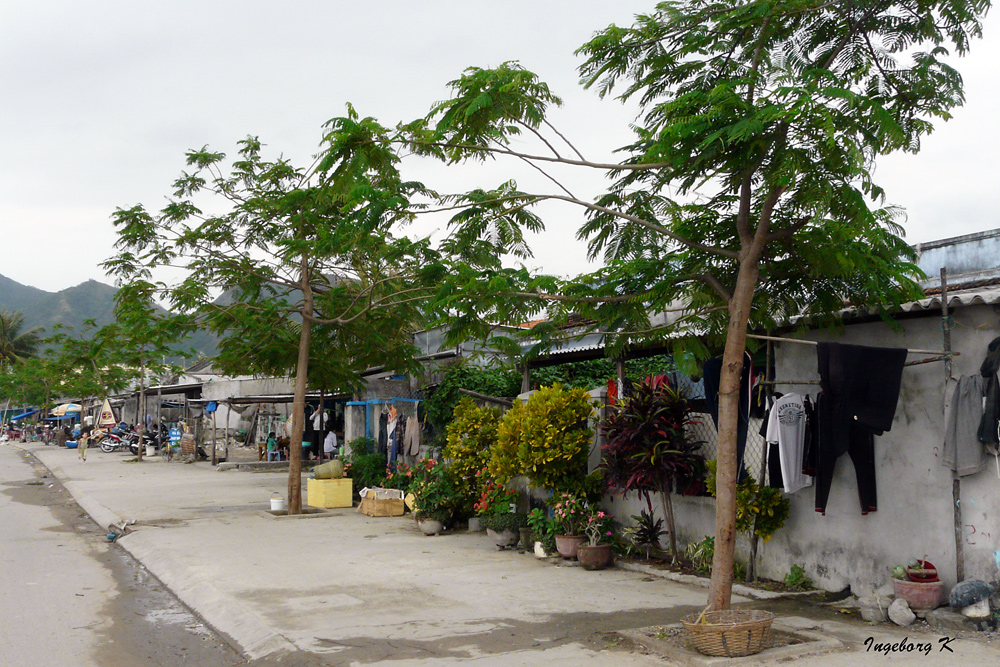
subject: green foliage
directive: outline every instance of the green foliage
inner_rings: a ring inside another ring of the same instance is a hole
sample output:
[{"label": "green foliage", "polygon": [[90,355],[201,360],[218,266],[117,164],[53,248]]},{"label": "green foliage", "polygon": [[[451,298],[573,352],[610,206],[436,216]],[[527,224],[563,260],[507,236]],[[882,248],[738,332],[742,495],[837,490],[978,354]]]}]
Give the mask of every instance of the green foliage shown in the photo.
[{"label": "green foliage", "polygon": [[480,368],[467,363],[459,362],[448,367],[442,379],[424,403],[424,409],[428,422],[437,428],[442,429],[450,422],[462,397],[457,389],[466,389],[486,395],[498,397],[514,397],[520,392],[520,374],[509,368]]},{"label": "green foliage", "polygon": [[573,536],[580,535],[590,516],[590,511],[585,503],[578,497],[570,493],[554,493],[550,500],[550,505],[553,512],[553,517],[559,534]]},{"label": "green foliage", "polygon": [[783,579],[786,586],[791,589],[802,590],[811,588],[813,581],[806,577],[804,568],[797,564],[793,564],[788,572]]},{"label": "green foliage", "polygon": [[[748,476],[737,485],[736,512],[736,531],[750,534],[752,531],[766,542],[783,526],[790,512],[790,501],[782,496],[781,490],[769,487],[760,487],[752,476]],[[710,472],[706,482],[710,495],[716,495],[716,461],[705,462]]]},{"label": "green foliage", "polygon": [[457,499],[453,479],[444,465],[439,464],[435,459],[425,458],[417,462],[412,469],[413,473],[409,491],[414,494],[414,510],[419,517],[432,518],[437,520],[446,525],[450,522],[455,512]]},{"label": "green foliage", "polygon": [[543,547],[547,552],[552,553],[556,551],[555,540],[555,536],[558,531],[556,522],[548,516],[546,511],[540,508],[535,508],[530,511],[527,516],[527,524],[531,529],[535,540],[542,542]]},{"label": "green foliage", "polygon": [[483,516],[482,521],[482,527],[498,532],[502,532],[507,530],[516,531],[528,525],[526,516],[523,512],[509,512]]},{"label": "green foliage", "polygon": [[37,328],[24,331],[24,315],[20,312],[10,312],[6,310],[0,310],[0,371],[8,366],[36,355],[41,343],[41,330]]},{"label": "green foliage", "polygon": [[[588,390],[603,386],[616,377],[616,365],[613,359],[597,359],[563,364],[532,369],[530,374],[532,385],[546,386],[558,383],[569,388],[579,388]],[[640,381],[648,377],[666,374],[677,370],[671,356],[662,355],[640,359],[626,359],[625,364],[625,376],[633,381]]]},{"label": "green foliage", "polygon": [[456,484],[456,492],[460,498],[458,512],[466,517],[472,514],[474,505],[482,492],[486,480],[481,474],[489,460],[491,450],[497,439],[497,429],[502,414],[498,408],[479,408],[469,397],[463,397],[454,408],[454,417],[447,427],[447,444],[442,456],[447,462]]},{"label": "green foliage", "polygon": [[639,515],[630,516],[636,524],[633,534],[633,541],[636,546],[647,546],[660,548],[660,537],[668,533],[663,528],[663,519],[655,517],[652,511],[642,510]]},{"label": "green foliage", "polygon": [[396,489],[403,491],[404,495],[409,491],[413,480],[413,471],[410,466],[400,462],[396,464],[395,471],[390,467],[388,468],[383,485],[386,488]]},{"label": "green foliage", "polygon": [[714,537],[706,535],[701,541],[688,544],[685,550],[685,559],[688,561],[698,574],[707,575],[711,573],[714,554]]},{"label": "green foliage", "polygon": [[516,406],[505,415],[498,432],[497,453],[491,460],[490,472],[501,480],[506,473],[525,474],[536,488],[582,493],[585,489],[587,460],[593,436],[590,420],[593,413],[592,398],[582,389],[567,390],[559,385],[540,389],[532,395],[523,409]]},{"label": "green foliage", "polygon": [[375,441],[370,438],[357,438],[348,444],[348,454],[344,457],[345,475],[353,480],[354,488],[359,489],[377,487],[383,487],[386,483],[387,468],[385,455],[374,453]]}]

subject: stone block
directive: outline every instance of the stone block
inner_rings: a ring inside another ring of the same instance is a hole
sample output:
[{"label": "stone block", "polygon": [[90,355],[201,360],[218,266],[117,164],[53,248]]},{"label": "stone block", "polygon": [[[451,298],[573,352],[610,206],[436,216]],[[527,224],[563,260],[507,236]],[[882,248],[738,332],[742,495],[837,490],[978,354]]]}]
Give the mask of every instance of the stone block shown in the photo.
[{"label": "stone block", "polygon": [[990,618],[991,614],[989,599],[987,598],[961,609],[960,613],[967,618],[978,619]]},{"label": "stone block", "polygon": [[912,624],[916,619],[915,614],[911,611],[907,602],[903,599],[896,599],[890,605],[888,611],[888,616],[895,624],[906,627]]},{"label": "stone block", "polygon": [[949,595],[949,604],[952,609],[958,610],[976,604],[976,603],[989,598],[994,591],[985,581],[977,580],[972,579],[960,582],[954,586]]},{"label": "stone block", "polygon": [[946,608],[941,608],[926,612],[925,619],[929,626],[944,630],[949,631],[977,631],[980,625],[971,619],[967,618],[961,614]]},{"label": "stone block", "polygon": [[307,505],[311,507],[326,508],[348,508],[352,506],[353,496],[351,478],[341,478],[339,479],[307,479]]}]

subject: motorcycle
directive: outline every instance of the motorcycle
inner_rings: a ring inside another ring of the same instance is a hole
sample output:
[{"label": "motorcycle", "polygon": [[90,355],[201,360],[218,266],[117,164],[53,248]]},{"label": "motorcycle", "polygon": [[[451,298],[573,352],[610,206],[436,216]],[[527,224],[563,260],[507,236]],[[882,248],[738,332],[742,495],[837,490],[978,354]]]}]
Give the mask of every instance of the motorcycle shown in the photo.
[{"label": "motorcycle", "polygon": [[115,434],[108,432],[104,432],[99,442],[102,451],[109,453],[130,447],[127,440]]},{"label": "motorcycle", "polygon": [[127,436],[127,445],[132,454],[138,455],[140,447],[152,446],[159,450],[163,438],[162,434],[158,435],[148,431],[144,431],[140,434],[134,431]]}]

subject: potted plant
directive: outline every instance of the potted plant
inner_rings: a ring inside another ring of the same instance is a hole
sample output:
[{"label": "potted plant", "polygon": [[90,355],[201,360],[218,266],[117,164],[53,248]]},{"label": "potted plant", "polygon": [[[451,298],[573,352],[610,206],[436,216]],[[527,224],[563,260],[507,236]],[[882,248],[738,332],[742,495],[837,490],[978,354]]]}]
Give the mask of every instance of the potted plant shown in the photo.
[{"label": "potted plant", "polygon": [[546,511],[537,507],[527,514],[527,525],[531,529],[534,540],[534,552],[537,557],[544,558],[556,553],[555,537],[556,533],[556,525],[554,520],[548,517]]},{"label": "potted plant", "polygon": [[605,538],[610,538],[613,534],[611,528],[612,516],[599,509],[590,513],[584,526],[584,530],[587,538],[587,543],[579,545],[577,549],[577,558],[583,568],[589,570],[598,570],[606,568],[611,561],[611,544],[602,542]]},{"label": "potted plant", "polygon": [[453,483],[444,466],[440,465],[432,457],[420,461],[413,466],[409,490],[415,496],[413,505],[416,521],[421,531],[426,535],[437,535],[446,527],[452,518],[456,496]]},{"label": "potted plant", "polygon": [[[502,548],[516,545],[519,538],[519,529],[526,525],[526,517],[516,511],[517,499],[517,490],[509,489],[492,479],[486,478],[483,490],[474,506],[475,511],[480,520],[482,526],[498,548]],[[484,472],[480,477],[486,477]]]},{"label": "potted plant", "polygon": [[577,549],[583,542],[585,538],[582,531],[588,517],[588,511],[586,506],[578,497],[568,493],[559,492],[551,498],[553,514],[557,529],[555,539],[557,552],[565,559],[573,559],[577,557]]}]

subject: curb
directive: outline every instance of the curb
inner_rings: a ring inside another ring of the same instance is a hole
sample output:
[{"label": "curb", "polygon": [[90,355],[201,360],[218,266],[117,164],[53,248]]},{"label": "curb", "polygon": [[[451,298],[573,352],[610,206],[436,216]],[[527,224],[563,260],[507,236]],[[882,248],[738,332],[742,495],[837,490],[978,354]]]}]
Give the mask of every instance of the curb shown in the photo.
[{"label": "curb", "polygon": [[[704,588],[709,588],[710,580],[707,578],[660,569],[638,563],[616,561],[615,567],[625,570]],[[740,584],[733,584],[732,593],[748,598],[760,600],[772,600],[815,595],[823,591],[812,591],[781,593],[757,589]]]},{"label": "curb", "polygon": [[[227,640],[240,653],[250,659],[258,659],[281,651],[292,652],[298,650],[291,642],[267,626],[259,617],[248,611],[230,596],[221,592],[210,582],[193,577],[189,568],[147,545],[142,537],[143,527],[140,523],[127,535],[122,536],[116,542],[151,573],[184,604]],[[18,446],[19,450],[34,457],[60,482],[80,508],[90,516],[102,530],[111,524],[120,524],[123,519],[83,491],[76,482],[67,479],[62,466],[56,465],[51,466],[31,451]]]}]

